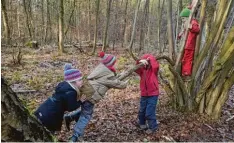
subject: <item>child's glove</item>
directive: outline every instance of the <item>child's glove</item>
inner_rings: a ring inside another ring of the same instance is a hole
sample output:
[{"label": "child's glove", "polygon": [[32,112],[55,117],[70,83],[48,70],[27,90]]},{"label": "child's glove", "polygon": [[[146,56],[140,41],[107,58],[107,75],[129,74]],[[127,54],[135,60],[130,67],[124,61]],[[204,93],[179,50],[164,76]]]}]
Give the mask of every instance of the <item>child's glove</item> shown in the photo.
[{"label": "child's glove", "polygon": [[86,94],[85,96],[84,94],[80,97],[80,101],[83,102],[87,100]]},{"label": "child's glove", "polygon": [[147,60],[143,59],[138,62],[145,64],[143,65],[146,66],[149,64]]}]

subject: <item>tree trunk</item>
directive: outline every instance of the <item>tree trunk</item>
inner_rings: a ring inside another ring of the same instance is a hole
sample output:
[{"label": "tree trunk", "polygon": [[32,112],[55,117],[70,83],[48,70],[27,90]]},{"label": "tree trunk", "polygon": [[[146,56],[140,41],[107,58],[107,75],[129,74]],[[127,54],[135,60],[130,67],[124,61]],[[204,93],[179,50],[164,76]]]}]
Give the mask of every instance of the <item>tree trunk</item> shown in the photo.
[{"label": "tree trunk", "polygon": [[7,13],[6,4],[5,0],[1,0],[1,5],[3,18],[4,32],[5,37],[6,39],[6,43],[9,44],[10,44],[10,30],[9,26]]},{"label": "tree trunk", "polygon": [[163,51],[163,49],[160,42],[161,40],[160,39],[161,27],[162,13],[164,6],[164,4],[165,0],[163,0],[161,8],[160,7],[160,0],[158,0],[158,13],[157,11],[158,17],[158,26],[157,35],[158,41],[157,39],[158,44],[158,48],[160,53],[164,52]]},{"label": "tree trunk", "polygon": [[[50,4],[49,0],[46,0],[46,6],[47,4],[46,10],[47,8],[46,24],[45,31],[44,42],[46,43],[48,41],[52,41],[51,40],[52,33],[50,32],[52,32],[51,27],[50,12],[50,7],[49,9]],[[48,40],[47,39],[48,36]]]},{"label": "tree trunk", "polygon": [[40,124],[36,118],[30,115],[28,111],[22,104],[19,99],[9,86],[5,83],[5,79],[1,78],[1,121],[2,119],[1,126],[1,140],[5,142],[50,142],[54,141],[54,137],[51,135],[49,131],[44,128],[42,124]]},{"label": "tree trunk", "polygon": [[[114,3],[116,4],[115,10],[114,21],[114,27],[118,27],[118,23],[116,22],[118,19],[118,8],[119,10],[118,2]],[[115,48],[116,39],[118,39],[118,34],[117,30],[118,32],[117,28],[114,28],[114,32],[113,37],[114,35],[113,41],[112,50],[116,49]]]},{"label": "tree trunk", "polygon": [[201,31],[200,29],[200,33],[197,38],[195,52],[194,60],[196,60],[197,55],[198,56],[200,49],[201,42],[202,32],[204,26],[205,16],[206,10],[207,0],[202,0],[202,6],[200,16],[200,23],[199,23]]},{"label": "tree trunk", "polygon": [[126,43],[125,38],[124,39],[126,30],[127,18],[127,14],[128,4],[128,0],[126,0],[126,2],[124,12],[124,22],[123,26],[122,39],[121,47],[123,48],[124,47],[124,43]]},{"label": "tree trunk", "polygon": [[60,0],[59,3],[59,44],[58,42],[59,46],[59,52],[62,53],[64,52],[64,38],[63,40],[64,36],[64,9],[63,0]]},{"label": "tree trunk", "polygon": [[137,17],[138,13],[141,1],[142,0],[137,0],[137,5],[135,10],[135,14],[133,27],[131,36],[131,40],[129,46],[128,47],[130,55],[132,56],[134,60],[137,60],[137,57],[133,54],[132,50],[135,34],[136,29],[136,25]]},{"label": "tree trunk", "polygon": [[108,0],[107,2],[106,17],[107,18],[106,21],[105,29],[103,43],[102,51],[106,51],[107,42],[108,30],[109,25],[110,13],[111,6],[112,0]]},{"label": "tree trunk", "polygon": [[98,28],[98,21],[99,17],[98,19],[99,14],[99,10],[100,0],[96,0],[96,14],[95,27],[95,32],[94,37],[93,48],[92,55],[95,53],[96,49],[97,36]]},{"label": "tree trunk", "polygon": [[181,27],[180,26],[182,23],[180,16],[180,12],[182,11],[182,0],[179,0],[177,4],[177,17],[176,26],[175,41],[175,54],[177,55],[179,51],[179,48],[178,50],[179,45],[177,44],[178,40],[177,42],[178,37],[177,39],[178,34],[178,30],[179,31]]},{"label": "tree trunk", "polygon": [[[42,31],[44,31],[44,26],[45,28],[44,21],[44,0],[41,0],[41,14],[42,24],[41,28],[41,33],[44,33]],[[42,35],[41,37],[41,41],[42,43],[45,35]]]},{"label": "tree trunk", "polygon": [[89,34],[88,37],[90,42],[91,40],[91,4],[90,0],[88,0],[88,24],[89,28],[88,32],[89,30]]},{"label": "tree trunk", "polygon": [[174,60],[175,58],[175,50],[174,52],[175,47],[174,40],[175,42],[174,37],[174,33],[172,21],[172,1],[167,1],[167,23],[168,21],[167,25],[168,33],[169,49],[169,57]]}]

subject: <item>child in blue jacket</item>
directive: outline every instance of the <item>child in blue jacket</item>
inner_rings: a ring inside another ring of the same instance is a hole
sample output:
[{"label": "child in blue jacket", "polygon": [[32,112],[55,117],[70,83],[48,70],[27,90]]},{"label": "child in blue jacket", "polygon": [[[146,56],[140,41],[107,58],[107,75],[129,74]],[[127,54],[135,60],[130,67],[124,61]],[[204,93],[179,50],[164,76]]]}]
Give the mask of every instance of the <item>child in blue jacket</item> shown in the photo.
[{"label": "child in blue jacket", "polygon": [[73,111],[80,107],[82,102],[80,100],[79,88],[82,86],[83,81],[81,72],[77,69],[73,69],[71,65],[70,64],[66,64],[64,70],[64,79],[66,80],[58,84],[52,96],[48,98],[45,102],[41,104],[39,108],[36,110],[34,114],[43,125],[52,132],[58,131],[61,130],[61,129],[63,118],[65,111]]}]

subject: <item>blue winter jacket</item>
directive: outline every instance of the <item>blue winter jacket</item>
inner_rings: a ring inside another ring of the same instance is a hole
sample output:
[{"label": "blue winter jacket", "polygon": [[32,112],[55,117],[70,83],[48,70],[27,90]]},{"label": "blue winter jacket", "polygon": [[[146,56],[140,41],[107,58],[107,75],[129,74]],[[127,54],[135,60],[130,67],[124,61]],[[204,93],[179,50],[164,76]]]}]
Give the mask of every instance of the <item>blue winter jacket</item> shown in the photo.
[{"label": "blue winter jacket", "polygon": [[64,81],[58,84],[55,90],[55,93],[50,97],[43,103],[40,106],[34,113],[37,118],[41,121],[43,125],[47,127],[50,131],[58,131],[61,129],[64,113],[66,111],[72,111],[80,107],[81,103],[80,101],[77,101],[77,91],[70,86],[70,84]]}]

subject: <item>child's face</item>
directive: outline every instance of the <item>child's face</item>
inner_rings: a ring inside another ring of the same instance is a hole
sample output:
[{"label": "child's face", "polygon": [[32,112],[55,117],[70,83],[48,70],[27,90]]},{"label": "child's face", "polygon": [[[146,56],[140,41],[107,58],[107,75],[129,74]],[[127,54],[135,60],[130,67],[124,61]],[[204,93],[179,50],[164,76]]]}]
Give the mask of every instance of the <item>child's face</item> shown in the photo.
[{"label": "child's face", "polygon": [[181,18],[183,23],[185,24],[185,23],[188,18],[187,17],[183,17]]},{"label": "child's face", "polygon": [[78,88],[80,88],[83,84],[83,80],[81,79],[82,80],[77,80],[75,83]]}]

